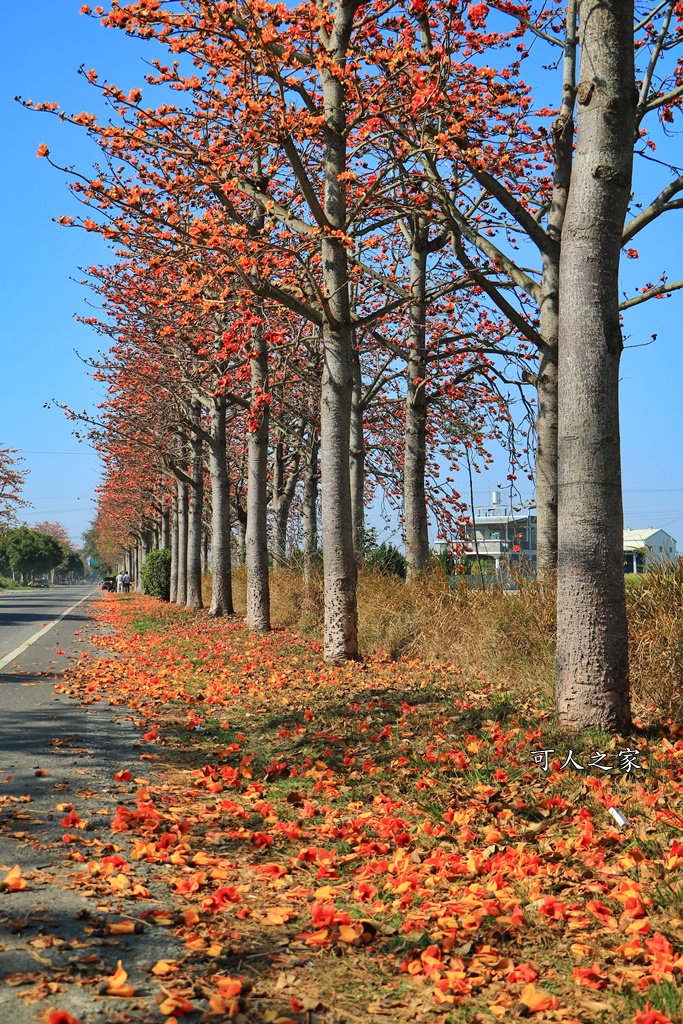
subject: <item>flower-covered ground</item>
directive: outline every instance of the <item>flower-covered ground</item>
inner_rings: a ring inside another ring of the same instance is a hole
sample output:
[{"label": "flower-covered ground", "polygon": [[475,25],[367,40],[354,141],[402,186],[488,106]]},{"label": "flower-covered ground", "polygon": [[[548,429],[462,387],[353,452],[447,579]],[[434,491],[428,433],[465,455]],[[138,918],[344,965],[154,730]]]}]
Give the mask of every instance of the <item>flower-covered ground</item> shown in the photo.
[{"label": "flower-covered ground", "polygon": [[[84,703],[105,700],[133,710],[142,744],[111,780],[117,800],[107,843],[89,836],[86,808],[74,801],[61,819],[75,885],[98,899],[118,900],[119,918],[108,934],[132,935],[145,929],[168,929],[183,950],[149,968],[160,1020],[330,1024],[363,1022],[519,1020],[683,1022],[683,732],[676,726],[639,730],[624,740],[592,734],[572,743],[552,730],[551,711],[529,696],[501,692],[492,680],[463,676],[455,666],[380,659],[333,668],[322,663],[320,647],[283,630],[254,638],[238,620],[215,620],[138,596],[109,596],[96,607],[113,630],[100,659],[84,656],[59,686]],[[135,993],[122,955],[120,971],[92,982],[97,1000],[111,999],[121,1020]],[[53,1011],[50,1024],[68,1024],[69,1014]],[[622,828],[608,812],[613,806],[627,817]],[[16,873],[5,880],[5,889],[22,886]]]}]

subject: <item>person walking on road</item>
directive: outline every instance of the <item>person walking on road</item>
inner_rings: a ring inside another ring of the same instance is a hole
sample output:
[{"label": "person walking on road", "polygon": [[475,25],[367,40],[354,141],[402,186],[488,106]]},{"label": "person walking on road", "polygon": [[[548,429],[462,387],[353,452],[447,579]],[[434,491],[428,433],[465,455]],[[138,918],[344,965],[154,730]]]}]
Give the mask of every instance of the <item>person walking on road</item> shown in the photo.
[{"label": "person walking on road", "polygon": [[124,578],[123,574],[120,572],[116,575],[117,593],[123,593],[123,582]]}]

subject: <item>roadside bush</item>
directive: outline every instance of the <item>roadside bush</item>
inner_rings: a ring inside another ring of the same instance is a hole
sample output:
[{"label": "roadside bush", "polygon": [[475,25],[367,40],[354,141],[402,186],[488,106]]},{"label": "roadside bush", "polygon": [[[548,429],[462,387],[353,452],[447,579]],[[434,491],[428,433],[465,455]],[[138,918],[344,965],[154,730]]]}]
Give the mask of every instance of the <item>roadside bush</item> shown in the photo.
[{"label": "roadside bush", "polygon": [[167,549],[161,549],[149,553],[141,572],[141,579],[145,593],[165,601],[169,601],[170,595],[171,561],[171,551]]},{"label": "roadside bush", "polygon": [[395,576],[401,579],[406,579],[407,565],[405,557],[399,549],[390,543],[383,543],[367,552],[365,559],[365,571],[372,573],[381,573]]},{"label": "roadside bush", "polygon": [[461,560],[448,551],[443,551],[437,552],[431,551],[429,559],[429,567],[433,569],[440,568],[446,576],[452,576],[456,574]]},{"label": "roadside bush", "polygon": [[467,558],[463,558],[460,564],[463,575],[470,576],[490,575],[494,570],[493,563],[485,559]]}]

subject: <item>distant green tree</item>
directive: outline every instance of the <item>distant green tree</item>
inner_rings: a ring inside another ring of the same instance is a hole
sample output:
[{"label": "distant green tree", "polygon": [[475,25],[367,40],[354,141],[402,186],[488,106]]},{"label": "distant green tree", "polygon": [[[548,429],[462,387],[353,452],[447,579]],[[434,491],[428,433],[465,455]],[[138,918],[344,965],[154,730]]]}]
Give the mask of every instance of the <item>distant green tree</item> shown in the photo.
[{"label": "distant green tree", "polygon": [[3,547],[8,568],[13,575],[19,575],[23,583],[37,574],[48,573],[62,561],[64,555],[63,548],[53,536],[37,532],[24,525],[7,531],[3,539]]},{"label": "distant green tree", "polygon": [[102,576],[110,575],[112,571],[112,566],[102,556],[99,550],[99,532],[96,525],[92,524],[87,531],[83,532],[83,555],[87,563],[90,567],[92,571]]},{"label": "distant green tree", "polygon": [[65,554],[65,550],[58,540],[52,534],[47,534],[33,530],[32,532],[38,537],[39,551],[38,558],[34,572],[47,574],[57,567],[62,561]]},{"label": "distant green tree", "polygon": [[72,550],[68,550],[64,554],[62,561],[57,567],[56,571],[59,576],[63,578],[76,579],[82,579],[85,575],[85,566],[82,557],[76,552]]},{"label": "distant green tree", "polygon": [[11,573],[7,543],[8,537],[8,531],[2,530],[0,533],[0,576],[8,577]]}]

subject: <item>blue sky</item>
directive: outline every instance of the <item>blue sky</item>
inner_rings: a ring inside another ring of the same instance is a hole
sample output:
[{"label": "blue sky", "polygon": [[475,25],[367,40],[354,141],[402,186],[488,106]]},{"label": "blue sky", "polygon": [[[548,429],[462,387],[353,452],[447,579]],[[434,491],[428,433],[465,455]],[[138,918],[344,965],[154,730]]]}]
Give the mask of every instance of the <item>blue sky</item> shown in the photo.
[{"label": "blue sky", "polygon": [[98,342],[93,332],[73,320],[74,313],[83,310],[86,291],[70,279],[79,277],[78,266],[100,261],[107,256],[99,237],[52,224],[51,217],[74,212],[75,203],[67,191],[63,177],[35,156],[39,144],[45,141],[64,164],[89,167],[94,152],[82,132],[43,114],[28,112],[14,101],[14,96],[59,102],[70,109],[92,109],[95,96],[77,71],[81,64],[100,69],[124,84],[142,79],[141,46],[117,33],[104,31],[99,25],[79,15],[80,3],[73,0],[41,0],[32,5],[18,4],[7,7],[0,65],[0,98],[4,140],[0,190],[4,241],[0,254],[2,289],[2,401],[0,407],[0,441],[26,453],[24,467],[31,469],[23,495],[35,506],[22,514],[28,523],[49,519],[62,522],[76,543],[92,518],[94,489],[98,480],[98,461],[94,453],[72,436],[72,425],[59,410],[43,408],[53,398],[78,410],[92,407],[100,398],[99,388],[88,376],[74,349],[86,356],[95,354]]},{"label": "blue sky", "polygon": [[[24,512],[25,521],[60,520],[76,542],[92,517],[94,489],[98,479],[98,458],[72,436],[72,426],[59,410],[43,408],[53,398],[78,410],[92,407],[101,398],[98,386],[89,378],[74,349],[86,357],[97,352],[97,336],[73,320],[74,313],[83,311],[87,291],[70,279],[79,278],[78,267],[106,259],[106,250],[97,236],[59,227],[50,218],[78,211],[66,188],[64,178],[34,155],[41,141],[47,143],[57,163],[88,169],[96,153],[83,132],[45,115],[28,112],[14,102],[14,96],[58,102],[70,110],[97,110],[95,93],[77,72],[81,63],[126,88],[142,84],[150,47],[78,15],[82,0],[39,0],[29,5],[17,4],[6,7],[0,66],[0,103],[5,145],[0,165],[3,243],[0,251],[2,291],[2,400],[0,404],[0,442],[23,451],[30,473],[24,493],[35,507]],[[625,524],[632,527],[661,526],[677,538],[683,550],[683,449],[679,443],[683,368],[683,292],[655,301],[626,314],[626,346],[641,346],[657,333],[655,345],[627,348],[622,361],[622,427]],[[640,261],[625,261],[624,277],[630,295],[640,282],[639,273],[652,282],[666,269],[673,280],[683,276],[680,241],[683,211],[663,218],[634,243],[641,253]],[[667,178],[667,173],[651,164],[637,169],[636,186],[639,198],[647,202]],[[476,477],[475,501],[488,504],[491,490],[506,477],[506,466],[501,462],[493,472]]]}]

